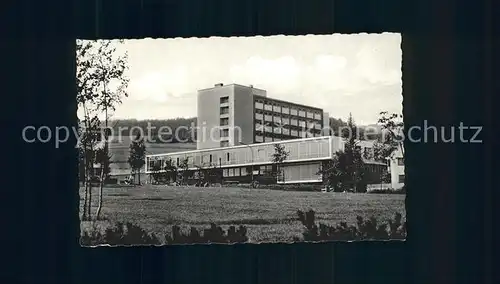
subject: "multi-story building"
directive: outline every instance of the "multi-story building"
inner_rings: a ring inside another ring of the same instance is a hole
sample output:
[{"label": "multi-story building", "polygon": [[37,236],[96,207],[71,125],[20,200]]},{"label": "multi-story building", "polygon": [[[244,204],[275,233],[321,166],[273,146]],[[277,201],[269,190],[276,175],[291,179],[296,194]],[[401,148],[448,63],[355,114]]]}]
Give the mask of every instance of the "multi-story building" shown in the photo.
[{"label": "multi-story building", "polygon": [[319,108],[271,98],[267,96],[267,91],[252,87],[235,84],[226,85],[218,84],[211,88],[199,90],[197,100],[198,111],[197,122],[198,127],[197,150],[268,142],[274,142],[293,139],[325,136],[329,120],[329,115]]},{"label": "multi-story building", "polygon": [[[267,97],[267,91],[252,87],[234,84],[228,85],[218,84],[211,88],[198,91],[198,110],[197,121],[198,129],[196,150],[152,155],[147,155],[145,172],[150,175],[155,168],[155,163],[159,163],[162,170],[168,161],[179,167],[186,160],[188,165],[184,169],[193,173],[193,179],[200,168],[215,168],[222,176],[224,181],[249,182],[261,179],[273,170],[272,156],[276,143],[283,146],[290,154],[281,166],[282,176],[273,182],[282,183],[320,183],[324,180],[318,173],[324,161],[332,159],[337,152],[344,150],[345,140],[339,137],[329,135],[329,115],[320,108],[313,107]],[[381,177],[381,172],[387,169],[387,163],[378,162],[368,158],[364,160],[372,174],[370,179],[376,181]],[[363,151],[373,151],[373,143],[359,141]]]}]

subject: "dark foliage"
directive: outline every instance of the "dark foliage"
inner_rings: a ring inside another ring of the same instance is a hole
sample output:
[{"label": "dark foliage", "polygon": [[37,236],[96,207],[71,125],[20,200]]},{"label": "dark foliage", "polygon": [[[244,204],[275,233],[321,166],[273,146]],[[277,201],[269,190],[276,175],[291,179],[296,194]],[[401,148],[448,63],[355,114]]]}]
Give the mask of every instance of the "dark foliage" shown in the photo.
[{"label": "dark foliage", "polygon": [[247,230],[245,226],[240,226],[237,228],[234,226],[229,227],[227,231],[212,223],[209,229],[204,229],[201,233],[198,229],[191,227],[188,233],[181,232],[181,228],[176,225],[172,226],[172,233],[165,235],[163,239],[154,234],[150,234],[140,227],[131,223],[123,223],[119,222],[114,227],[106,229],[103,234],[96,230],[92,230],[91,233],[84,232],[81,238],[81,244],[85,246],[90,246],[102,244],[117,245],[151,245],[174,244],[194,244],[217,243],[243,243],[248,241],[247,235]]},{"label": "dark foliage", "polygon": [[346,222],[342,222],[336,226],[332,226],[320,223],[318,225],[315,221],[315,213],[312,209],[307,212],[300,211],[297,211],[298,218],[304,226],[303,237],[304,241],[336,241],[359,240],[402,240],[406,238],[406,222],[402,224],[402,216],[400,213],[396,213],[393,220],[388,220],[388,222],[384,224],[380,224],[374,216],[366,220],[359,216],[357,218],[357,222],[356,226],[352,225],[348,226]]}]

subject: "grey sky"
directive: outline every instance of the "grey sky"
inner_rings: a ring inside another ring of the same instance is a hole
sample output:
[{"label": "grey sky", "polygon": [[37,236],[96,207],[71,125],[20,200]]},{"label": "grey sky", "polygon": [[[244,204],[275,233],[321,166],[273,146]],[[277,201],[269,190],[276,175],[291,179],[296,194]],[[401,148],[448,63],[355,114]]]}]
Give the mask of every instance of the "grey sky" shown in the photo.
[{"label": "grey sky", "polygon": [[152,39],[127,40],[122,48],[128,52],[130,71],[129,97],[116,110],[114,118],[160,119],[178,117],[196,117],[196,93],[198,89],[208,88],[219,82],[226,84],[235,83],[267,90],[268,96],[323,108],[333,117],[345,119],[351,111],[358,125],[375,123],[379,112],[384,110],[401,113],[402,109],[401,52],[401,38],[399,34],[373,34],[310,36],[235,37],[227,38]]}]

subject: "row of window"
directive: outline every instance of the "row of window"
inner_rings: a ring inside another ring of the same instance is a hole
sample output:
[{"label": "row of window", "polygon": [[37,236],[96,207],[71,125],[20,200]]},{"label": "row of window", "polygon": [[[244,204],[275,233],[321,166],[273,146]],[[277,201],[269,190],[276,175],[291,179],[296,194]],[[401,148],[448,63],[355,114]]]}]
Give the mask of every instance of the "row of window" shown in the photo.
[{"label": "row of window", "polygon": [[302,132],[293,132],[290,134],[285,134],[283,131],[283,135],[279,135],[279,137],[268,135],[257,134],[255,137],[255,142],[258,143],[267,142],[286,141],[286,140],[302,138],[320,137],[323,136],[319,133],[312,133],[304,132],[300,131]]},{"label": "row of window", "polygon": [[280,112],[262,111],[258,110],[254,112],[257,119],[265,119],[270,121],[275,120],[284,119],[288,120],[289,119],[293,119],[295,120],[303,118],[304,119],[309,119],[309,120],[317,122],[322,123],[322,121],[321,116],[317,117],[310,117],[293,115],[278,113]]},{"label": "row of window", "polygon": [[304,128],[321,130],[322,128],[322,124],[317,122],[310,121],[308,122],[301,120],[297,120],[293,119],[289,120],[273,120],[275,121],[269,120],[262,120],[256,119],[254,125],[255,123],[255,129],[257,130],[263,127],[264,126],[272,126],[284,128],[290,128],[297,127]]},{"label": "row of window", "polygon": [[[223,96],[225,97],[220,97],[220,105],[221,103],[220,110],[220,114],[223,115],[229,114],[229,106],[223,105],[229,103],[229,97],[227,96]],[[220,126],[228,126],[229,124],[229,118],[227,117],[221,117],[220,120]],[[220,132],[220,137],[223,138],[228,138],[229,136],[229,129],[221,129]],[[228,147],[229,145],[229,141],[225,140],[221,141],[220,142],[220,147]],[[210,154],[210,163],[212,162],[211,159],[212,159]]]},{"label": "row of window", "polygon": [[[256,162],[269,162],[275,150],[273,144],[261,145],[253,147],[241,147],[233,149],[229,149],[225,151],[217,150],[180,154],[168,154],[157,158],[164,161],[172,159],[172,162],[178,166],[187,158],[189,167],[200,166],[206,166],[210,164],[215,165],[226,165]],[[289,160],[319,158],[329,156],[330,140],[325,138],[306,142],[292,142],[284,144],[286,150],[290,152]],[[152,169],[151,161],[154,162],[156,158],[148,157],[148,171]]]},{"label": "row of window", "polygon": [[261,101],[256,101],[255,104],[255,109],[260,110],[271,111],[277,113],[287,114],[296,116],[307,117],[307,118],[321,120],[322,115],[319,111],[315,111],[307,110],[303,108],[299,108],[283,106],[278,105],[274,104],[265,104]]}]

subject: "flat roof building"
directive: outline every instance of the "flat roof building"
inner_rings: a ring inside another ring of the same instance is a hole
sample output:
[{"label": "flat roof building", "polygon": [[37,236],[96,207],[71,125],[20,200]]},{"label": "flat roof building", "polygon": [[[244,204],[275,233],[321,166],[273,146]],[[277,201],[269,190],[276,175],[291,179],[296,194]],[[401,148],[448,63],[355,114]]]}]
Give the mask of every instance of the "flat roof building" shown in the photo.
[{"label": "flat roof building", "polygon": [[[324,162],[333,158],[336,153],[344,150],[345,139],[335,136],[330,136],[329,125],[329,115],[320,108],[269,98],[266,91],[249,86],[216,84],[214,87],[197,91],[197,150],[151,155],[147,155],[145,171],[148,175],[164,171],[168,162],[179,168],[186,162],[181,171],[193,173],[193,180],[200,179],[194,175],[201,169],[215,169],[224,181],[232,181],[244,183],[258,181],[269,175],[269,172],[274,171],[272,159],[277,144],[282,145],[289,155],[280,167],[281,177],[273,177],[273,183],[323,183],[323,177],[318,174]],[[377,174],[383,169],[387,169],[387,164],[374,161],[365,161],[373,167],[373,173]],[[368,142],[364,150],[369,151],[370,146]]]},{"label": "flat roof building", "polygon": [[328,134],[323,131],[328,125],[329,115],[319,108],[271,98],[267,96],[267,92],[252,86],[246,86],[235,84],[226,85],[217,84],[211,88],[199,90],[197,100],[197,123],[198,127],[197,144],[197,149],[205,149],[234,146],[245,144],[272,142],[301,138],[320,137]]}]

